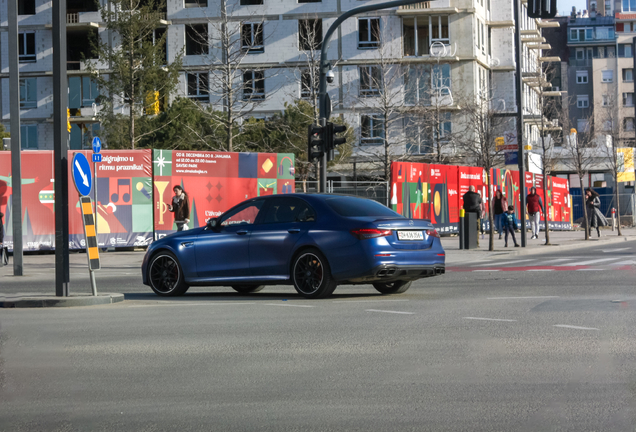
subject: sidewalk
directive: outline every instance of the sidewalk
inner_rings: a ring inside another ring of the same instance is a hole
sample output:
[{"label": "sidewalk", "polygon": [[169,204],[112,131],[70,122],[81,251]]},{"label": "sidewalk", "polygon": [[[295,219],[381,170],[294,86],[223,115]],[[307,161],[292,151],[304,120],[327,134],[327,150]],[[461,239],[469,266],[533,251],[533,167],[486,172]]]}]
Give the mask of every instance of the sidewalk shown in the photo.
[{"label": "sidewalk", "polygon": [[[601,238],[596,237],[595,230],[589,241],[584,241],[584,230],[564,231],[550,231],[550,246],[545,246],[545,232],[541,231],[538,239],[530,240],[531,232],[527,232],[527,243],[525,248],[515,248],[510,240],[508,249],[504,247],[504,239],[499,240],[499,236],[495,233],[494,244],[494,251],[488,251],[489,239],[489,233],[485,233],[484,238],[479,237],[480,249],[459,250],[459,236],[447,237],[442,237],[442,244],[447,254],[446,259],[447,264],[482,259],[492,255],[503,256],[512,256],[548,253],[566,250],[575,250],[581,248],[610,245],[636,239],[636,228],[621,228],[622,236],[618,236],[616,231],[609,229],[601,230]],[[521,233],[517,232],[516,237],[519,244]]]}]

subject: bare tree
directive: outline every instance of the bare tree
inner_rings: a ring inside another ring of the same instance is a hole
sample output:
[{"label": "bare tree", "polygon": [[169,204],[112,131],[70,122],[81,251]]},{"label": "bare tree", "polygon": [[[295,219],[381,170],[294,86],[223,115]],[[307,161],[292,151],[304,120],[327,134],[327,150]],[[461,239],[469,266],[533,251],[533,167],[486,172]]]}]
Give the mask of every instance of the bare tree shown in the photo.
[{"label": "bare tree", "polygon": [[[461,107],[463,129],[460,136],[456,138],[458,149],[465,155],[467,162],[483,168],[486,173],[487,181],[487,201],[491,204],[492,169],[503,163],[503,149],[498,148],[496,141],[510,125],[509,119],[501,116],[496,103],[488,94],[481,93],[471,95],[469,91],[461,93],[469,95],[458,102]],[[494,251],[494,229],[490,229],[489,240],[489,251]],[[489,226],[493,228],[493,211],[488,211]]]}]

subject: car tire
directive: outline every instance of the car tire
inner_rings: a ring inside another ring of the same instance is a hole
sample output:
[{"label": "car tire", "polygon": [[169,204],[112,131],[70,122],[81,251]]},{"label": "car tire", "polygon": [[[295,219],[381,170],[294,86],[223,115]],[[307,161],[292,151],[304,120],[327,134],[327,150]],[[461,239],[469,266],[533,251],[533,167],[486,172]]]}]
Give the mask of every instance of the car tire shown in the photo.
[{"label": "car tire", "polygon": [[374,288],[378,291],[383,294],[394,294],[403,293],[407,291],[410,287],[413,281],[393,281],[395,282],[381,283],[373,283]]},{"label": "car tire", "polygon": [[337,287],[337,283],[333,278],[331,274],[329,265],[325,256],[318,249],[307,249],[297,254],[292,261],[291,272],[291,276],[293,284],[296,290],[302,297],[315,299],[318,298],[324,298],[330,296]]},{"label": "car tire", "polygon": [[266,285],[233,285],[232,288],[239,293],[245,294],[258,292],[264,289]]},{"label": "car tire", "polygon": [[151,258],[148,273],[148,278],[152,289],[158,296],[178,296],[182,295],[188,290],[189,286],[185,283],[182,269],[175,255],[168,251],[161,251]]}]

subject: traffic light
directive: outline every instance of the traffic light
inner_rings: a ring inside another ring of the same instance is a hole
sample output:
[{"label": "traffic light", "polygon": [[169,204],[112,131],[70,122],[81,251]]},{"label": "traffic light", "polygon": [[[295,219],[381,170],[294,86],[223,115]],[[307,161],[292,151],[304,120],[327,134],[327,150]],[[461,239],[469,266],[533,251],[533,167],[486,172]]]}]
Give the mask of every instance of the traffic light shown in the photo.
[{"label": "traffic light", "polygon": [[325,152],[325,137],[326,127],[321,126],[313,124],[308,126],[308,161],[312,162],[315,160],[320,160]]},{"label": "traffic light", "polygon": [[543,18],[541,19],[551,18],[555,17],[557,13],[557,0],[528,0],[527,5],[527,9],[528,17],[533,18]]},{"label": "traffic light", "polygon": [[347,138],[341,137],[337,137],[336,134],[345,132],[347,129],[347,127],[343,125],[339,125],[328,122],[327,125],[327,129],[326,133],[327,137],[327,141],[326,150],[328,155],[327,157],[328,161],[334,160],[334,151],[337,146],[345,143]]}]

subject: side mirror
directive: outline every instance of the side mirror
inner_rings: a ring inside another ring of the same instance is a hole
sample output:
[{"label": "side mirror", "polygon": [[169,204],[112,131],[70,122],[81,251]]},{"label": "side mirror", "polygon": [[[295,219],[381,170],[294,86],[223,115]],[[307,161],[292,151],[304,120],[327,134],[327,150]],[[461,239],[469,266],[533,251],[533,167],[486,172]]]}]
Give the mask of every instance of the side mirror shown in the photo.
[{"label": "side mirror", "polygon": [[216,229],[218,226],[218,220],[217,218],[213,218],[208,220],[206,227],[211,230],[216,230]]}]

